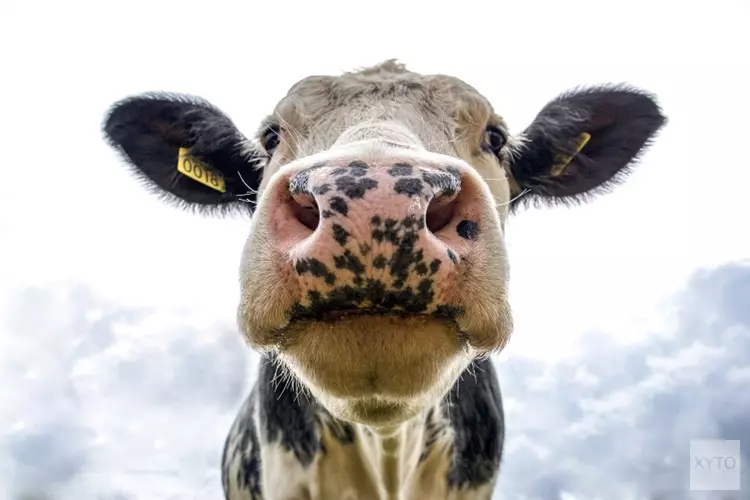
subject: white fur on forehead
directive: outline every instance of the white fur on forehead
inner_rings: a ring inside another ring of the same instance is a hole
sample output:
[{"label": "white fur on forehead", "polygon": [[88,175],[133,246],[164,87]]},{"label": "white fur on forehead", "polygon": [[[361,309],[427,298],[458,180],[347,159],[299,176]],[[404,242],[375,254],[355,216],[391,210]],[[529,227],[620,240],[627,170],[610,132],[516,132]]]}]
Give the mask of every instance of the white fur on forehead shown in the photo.
[{"label": "white fur on forehead", "polygon": [[400,122],[421,139],[427,150],[455,154],[453,143],[462,138],[473,141],[476,137],[461,136],[480,134],[494,112],[490,103],[474,88],[457,78],[444,75],[423,75],[407,70],[405,66],[392,59],[378,65],[338,76],[310,76],[296,83],[277,106],[274,114],[295,137],[304,155],[330,148],[344,131],[365,122],[389,120]]},{"label": "white fur on forehead", "polygon": [[374,121],[370,120],[361,122],[349,127],[338,137],[334,146],[347,144],[359,141],[365,141],[377,138],[388,142],[394,144],[406,147],[416,145],[420,145],[420,138],[405,126],[398,122],[392,121]]}]

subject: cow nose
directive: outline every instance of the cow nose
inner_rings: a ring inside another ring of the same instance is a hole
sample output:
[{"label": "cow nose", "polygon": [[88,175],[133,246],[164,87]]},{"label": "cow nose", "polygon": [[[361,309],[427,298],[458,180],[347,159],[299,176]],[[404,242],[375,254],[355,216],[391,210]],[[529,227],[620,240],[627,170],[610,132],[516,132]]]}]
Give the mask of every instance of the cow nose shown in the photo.
[{"label": "cow nose", "polygon": [[383,165],[354,160],[332,164],[319,164],[290,175],[272,187],[277,201],[270,212],[269,237],[290,267],[289,271],[297,285],[296,302],[292,315],[318,317],[325,313],[357,310],[449,314],[446,304],[451,303],[451,283],[460,273],[460,256],[468,253],[478,234],[478,190],[464,187],[459,167],[400,162]]},{"label": "cow nose", "polygon": [[[320,218],[329,219],[337,215],[348,219],[350,208],[356,218],[362,217],[362,209],[372,211],[374,219],[387,217],[386,225],[390,228],[399,221],[416,225],[420,231],[426,227],[433,232],[439,231],[449,222],[456,197],[460,190],[460,177],[457,170],[450,172],[424,167],[417,167],[405,162],[395,163],[386,170],[372,168],[367,163],[355,160],[343,165],[319,172],[311,183],[311,174],[321,168],[317,166],[290,177],[289,187],[291,208],[298,221],[309,229],[315,231],[340,231],[341,224],[321,225]],[[372,194],[365,199],[365,195],[371,190]],[[341,222],[346,226],[351,226],[345,221]]]}]

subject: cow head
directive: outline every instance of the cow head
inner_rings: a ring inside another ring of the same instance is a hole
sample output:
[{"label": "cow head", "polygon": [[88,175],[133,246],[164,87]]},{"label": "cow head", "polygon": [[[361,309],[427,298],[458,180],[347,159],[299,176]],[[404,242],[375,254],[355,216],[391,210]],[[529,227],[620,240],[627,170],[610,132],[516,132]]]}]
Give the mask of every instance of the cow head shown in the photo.
[{"label": "cow head", "polygon": [[246,339],[259,351],[273,351],[278,361],[335,416],[379,427],[403,421],[443,396],[472,360],[503,348],[512,332],[512,317],[508,302],[508,265],[504,241],[505,220],[518,204],[530,201],[561,203],[585,199],[622,179],[665,120],[652,95],[626,86],[603,86],[569,91],[549,102],[523,132],[513,137],[503,119],[475,89],[453,76],[417,74],[390,60],[375,67],[339,76],[311,76],[295,84],[253,135],[244,136],[224,113],[200,98],[159,92],[132,97],[114,104],[103,125],[107,138],[145,183],[170,202],[208,214],[241,212],[252,215],[240,268],[241,297],[237,320]]}]

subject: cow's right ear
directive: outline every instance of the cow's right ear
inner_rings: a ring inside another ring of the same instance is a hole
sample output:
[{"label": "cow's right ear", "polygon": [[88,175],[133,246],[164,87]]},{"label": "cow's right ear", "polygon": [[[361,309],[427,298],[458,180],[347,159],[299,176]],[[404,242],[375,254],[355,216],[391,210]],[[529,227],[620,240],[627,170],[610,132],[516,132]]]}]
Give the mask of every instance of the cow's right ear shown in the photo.
[{"label": "cow's right ear", "polygon": [[205,100],[191,96],[168,93],[147,93],[122,100],[114,104],[105,117],[103,128],[106,139],[123,157],[145,184],[165,199],[182,207],[206,213],[219,213],[234,209],[252,212],[267,155],[243,135],[226,115]]}]

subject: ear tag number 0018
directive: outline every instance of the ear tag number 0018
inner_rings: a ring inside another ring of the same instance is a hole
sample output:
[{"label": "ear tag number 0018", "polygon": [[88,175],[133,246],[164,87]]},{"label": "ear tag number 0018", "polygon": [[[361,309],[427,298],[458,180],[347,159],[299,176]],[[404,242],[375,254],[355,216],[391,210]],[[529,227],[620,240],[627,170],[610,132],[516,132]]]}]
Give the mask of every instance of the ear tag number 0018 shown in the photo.
[{"label": "ear tag number 0018", "polygon": [[226,191],[225,181],[224,177],[221,173],[217,172],[196,158],[191,156],[186,148],[179,148],[177,170],[184,175],[213,189],[223,193]]}]

